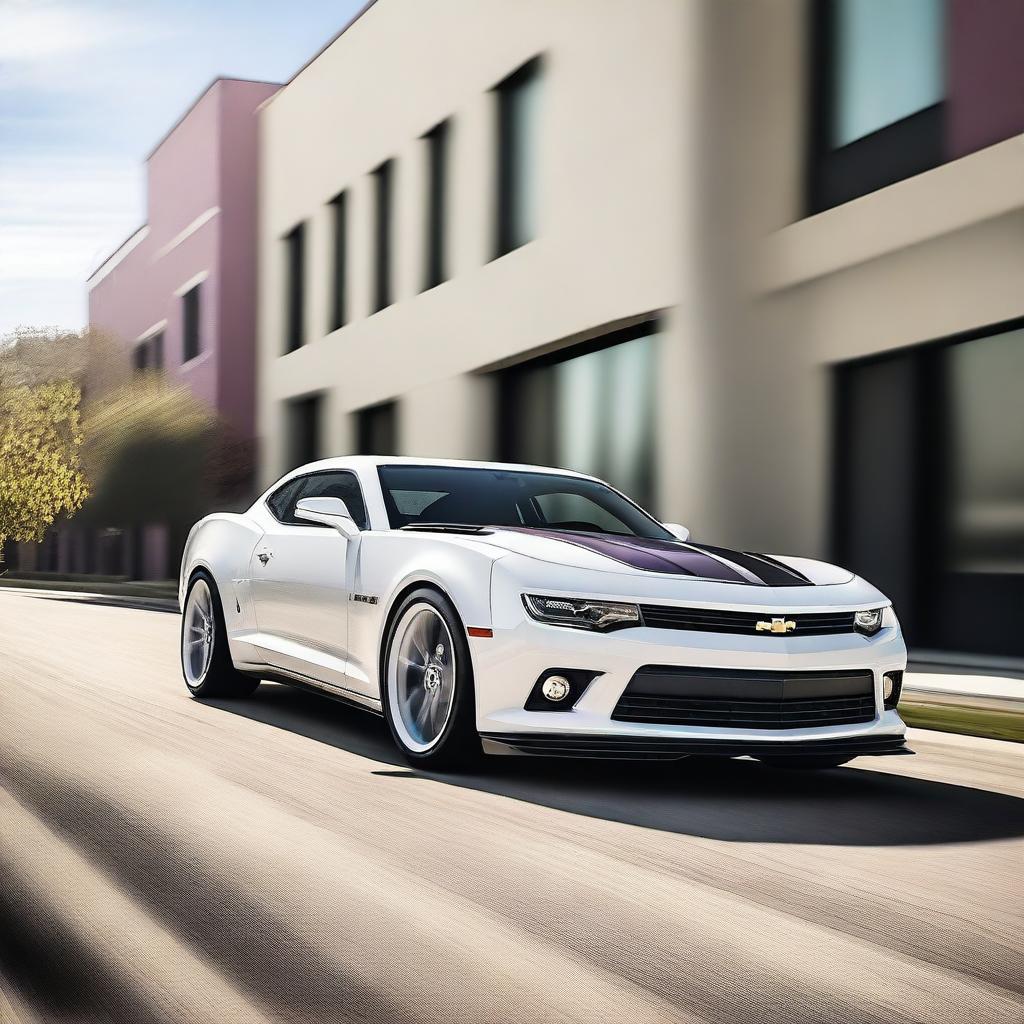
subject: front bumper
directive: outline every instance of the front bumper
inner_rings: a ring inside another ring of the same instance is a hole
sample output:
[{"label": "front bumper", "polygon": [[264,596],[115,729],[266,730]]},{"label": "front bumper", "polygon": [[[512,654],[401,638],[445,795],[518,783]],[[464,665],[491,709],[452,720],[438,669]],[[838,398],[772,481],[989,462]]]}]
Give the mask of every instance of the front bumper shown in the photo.
[{"label": "front bumper", "polygon": [[[885,672],[906,669],[906,650],[899,627],[887,627],[870,640],[857,634],[798,637],[754,636],[680,631],[642,627],[601,634],[548,625],[525,618],[506,628],[494,628],[492,638],[470,638],[476,684],[477,726],[486,750],[495,753],[608,758],[675,758],[693,755],[738,756],[816,756],[843,757],[911,753],[905,746],[905,726],[896,711],[883,708],[882,677]],[[640,668],[651,665],[759,671],[812,671],[869,670],[873,675],[875,714],[870,722],[802,728],[745,728],[620,721],[612,713],[632,677]],[[554,667],[599,673],[570,711],[526,711],[523,707],[538,676]]]},{"label": "front bumper", "polygon": [[823,740],[807,740],[784,744],[774,741],[751,740],[741,741],[658,736],[638,737],[615,734],[587,735],[543,733],[480,735],[485,753],[629,760],[673,760],[689,756],[750,757],[774,756],[845,757],[912,754],[902,736],[866,735]]}]

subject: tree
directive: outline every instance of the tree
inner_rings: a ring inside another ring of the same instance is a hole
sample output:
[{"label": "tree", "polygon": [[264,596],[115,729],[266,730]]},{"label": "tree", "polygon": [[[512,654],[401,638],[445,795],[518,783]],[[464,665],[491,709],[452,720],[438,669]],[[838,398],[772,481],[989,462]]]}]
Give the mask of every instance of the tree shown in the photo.
[{"label": "tree", "polygon": [[216,417],[185,388],[172,386],[156,374],[142,374],[126,382],[87,407],[84,423],[86,438],[84,462],[95,492],[86,511],[89,518],[97,523],[124,528],[149,522],[190,523],[206,512],[209,501],[208,463],[217,425]]},{"label": "tree", "polygon": [[80,509],[89,493],[80,458],[83,436],[80,424],[80,390],[72,382],[64,381],[29,386],[22,384],[11,385],[0,378],[0,551],[5,540],[40,541],[59,514],[71,515]]},{"label": "tree", "polygon": [[[81,469],[88,481],[89,499],[77,517],[86,527],[123,529],[163,523],[170,531],[172,553],[189,527],[215,504],[223,507],[238,502],[252,484],[252,443],[239,438],[186,388],[172,384],[161,371],[132,372],[127,346],[116,338],[91,329],[76,333],[24,328],[0,339],[0,394],[70,386],[81,399],[81,431],[76,406],[75,431],[81,451]],[[75,512],[83,501],[60,507],[30,535],[38,540],[59,512]]]}]

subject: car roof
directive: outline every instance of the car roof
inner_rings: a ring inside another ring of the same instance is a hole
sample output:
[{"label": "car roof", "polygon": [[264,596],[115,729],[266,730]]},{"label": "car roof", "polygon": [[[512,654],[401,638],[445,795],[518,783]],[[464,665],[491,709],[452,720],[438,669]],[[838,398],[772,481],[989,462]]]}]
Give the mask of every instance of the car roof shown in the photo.
[{"label": "car roof", "polygon": [[598,479],[588,475],[565,469],[535,465],[466,460],[396,456],[367,456],[359,455],[328,458],[302,465],[285,475],[286,477],[330,469],[369,470],[381,465],[396,466],[430,466],[460,468],[475,468],[496,470],[549,473],[587,479]]}]

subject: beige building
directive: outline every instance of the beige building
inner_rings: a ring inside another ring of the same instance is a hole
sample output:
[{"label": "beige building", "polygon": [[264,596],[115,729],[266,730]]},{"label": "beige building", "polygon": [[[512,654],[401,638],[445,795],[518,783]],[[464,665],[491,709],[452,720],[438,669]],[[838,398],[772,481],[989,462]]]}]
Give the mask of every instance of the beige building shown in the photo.
[{"label": "beige building", "polygon": [[603,475],[708,541],[837,558],[869,575],[894,596],[917,647],[1021,657],[1024,641],[1014,624],[1024,603],[1024,118],[1020,16],[1014,6],[943,0],[801,2],[724,0],[378,0],[267,103],[262,112],[258,406],[264,481],[308,458],[355,451],[512,459],[558,464]]}]

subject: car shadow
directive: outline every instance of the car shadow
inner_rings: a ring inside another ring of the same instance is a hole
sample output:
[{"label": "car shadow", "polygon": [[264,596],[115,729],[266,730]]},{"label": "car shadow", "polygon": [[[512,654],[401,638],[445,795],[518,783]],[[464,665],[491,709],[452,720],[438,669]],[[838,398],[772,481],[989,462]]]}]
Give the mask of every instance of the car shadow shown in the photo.
[{"label": "car shadow", "polygon": [[264,683],[251,698],[240,701],[210,701],[213,706],[382,763],[377,776],[404,779],[418,785],[451,785],[596,818],[669,832],[726,841],[853,846],[929,845],[999,839],[1024,835],[1024,800],[1001,793],[871,770],[873,758],[862,758],[851,767],[808,773],[777,770],[748,759],[691,758],[677,762],[624,762],[505,757],[486,758],[475,771],[457,774],[424,772],[408,767],[397,753],[383,719],[318,695],[282,685]]}]

